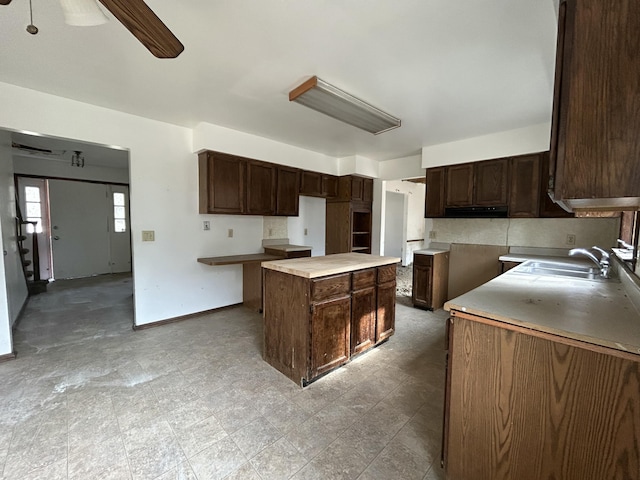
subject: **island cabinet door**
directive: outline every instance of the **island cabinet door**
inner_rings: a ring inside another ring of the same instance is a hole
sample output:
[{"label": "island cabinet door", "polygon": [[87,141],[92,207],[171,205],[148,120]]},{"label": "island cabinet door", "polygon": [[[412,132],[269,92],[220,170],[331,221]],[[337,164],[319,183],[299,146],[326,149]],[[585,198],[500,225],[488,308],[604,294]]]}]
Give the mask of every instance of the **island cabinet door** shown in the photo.
[{"label": "island cabinet door", "polygon": [[376,344],[381,342],[393,335],[395,328],[395,313],[396,291],[396,265],[389,265],[382,267],[378,267],[377,292],[376,337]]},{"label": "island cabinet door", "polygon": [[351,309],[351,296],[345,296],[312,305],[311,332],[311,379],[347,362],[350,356],[350,331]]},{"label": "island cabinet door", "polygon": [[353,355],[361,352],[373,346],[375,342],[376,310],[376,269],[372,268],[354,272],[353,273],[352,312],[351,325],[351,354]]}]

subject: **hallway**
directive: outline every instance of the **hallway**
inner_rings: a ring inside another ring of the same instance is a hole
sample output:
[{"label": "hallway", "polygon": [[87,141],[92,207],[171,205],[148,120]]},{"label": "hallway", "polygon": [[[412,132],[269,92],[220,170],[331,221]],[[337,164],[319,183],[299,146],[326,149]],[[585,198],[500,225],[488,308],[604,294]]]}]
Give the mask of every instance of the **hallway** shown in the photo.
[{"label": "hallway", "polygon": [[136,332],[132,330],[132,284],[130,275],[106,276],[55,282],[47,293],[31,298],[14,336],[18,359],[0,364],[0,479],[162,479],[356,479],[365,480],[394,478],[428,480],[444,478],[439,466],[444,370],[443,336],[446,312],[426,312],[398,304],[396,334],[385,344],[303,389],[262,361],[262,317],[240,306],[185,321]]}]

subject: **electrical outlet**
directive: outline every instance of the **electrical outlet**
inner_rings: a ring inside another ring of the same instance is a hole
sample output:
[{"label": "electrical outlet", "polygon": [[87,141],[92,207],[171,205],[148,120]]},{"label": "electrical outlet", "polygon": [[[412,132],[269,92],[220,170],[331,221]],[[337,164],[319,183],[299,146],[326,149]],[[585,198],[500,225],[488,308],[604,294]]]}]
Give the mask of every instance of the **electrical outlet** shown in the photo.
[{"label": "electrical outlet", "polygon": [[274,229],[270,228],[268,230],[268,236],[271,237],[273,236],[273,230]]},{"label": "electrical outlet", "polygon": [[207,231],[210,230],[210,221],[203,221],[203,230]]},{"label": "electrical outlet", "polygon": [[573,246],[577,245],[576,244],[576,235],[574,234],[567,234],[566,239],[566,245]]},{"label": "electrical outlet", "polygon": [[153,231],[142,231],[142,241],[144,242],[148,241],[152,242],[155,241],[155,232]]},{"label": "electrical outlet", "polygon": [[429,232],[429,239],[435,239],[436,237],[437,232],[432,230],[430,231]]},{"label": "electrical outlet", "polygon": [[234,233],[233,230],[234,229],[228,229],[228,237],[231,238],[232,238]]},{"label": "electrical outlet", "polygon": [[308,229],[306,228],[304,228],[304,235],[307,236],[308,234]]}]

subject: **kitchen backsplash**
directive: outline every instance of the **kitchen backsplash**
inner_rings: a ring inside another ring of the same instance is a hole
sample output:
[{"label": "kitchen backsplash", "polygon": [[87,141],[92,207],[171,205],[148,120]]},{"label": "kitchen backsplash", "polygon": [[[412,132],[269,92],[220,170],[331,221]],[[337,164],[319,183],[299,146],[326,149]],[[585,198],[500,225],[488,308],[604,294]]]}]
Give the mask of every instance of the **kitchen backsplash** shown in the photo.
[{"label": "kitchen backsplash", "polygon": [[[615,246],[619,228],[619,218],[548,218],[544,219],[425,219],[425,238],[433,242],[473,244],[559,248],[588,247],[596,245],[606,248]],[[571,245],[566,241],[569,235],[575,236],[575,245]],[[429,238],[429,231],[435,232],[435,238]]]},{"label": "kitchen backsplash", "polygon": [[288,221],[287,217],[264,216],[263,219],[263,239],[285,238],[289,236],[288,233]]}]

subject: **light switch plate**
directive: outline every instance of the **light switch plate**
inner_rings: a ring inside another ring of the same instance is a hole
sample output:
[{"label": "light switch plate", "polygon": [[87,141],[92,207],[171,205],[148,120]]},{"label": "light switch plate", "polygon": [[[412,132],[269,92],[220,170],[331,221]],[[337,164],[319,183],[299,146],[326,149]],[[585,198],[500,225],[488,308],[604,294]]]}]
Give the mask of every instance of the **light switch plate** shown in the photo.
[{"label": "light switch plate", "polygon": [[155,241],[155,231],[142,231],[142,241],[148,241],[152,242]]},{"label": "light switch plate", "polygon": [[231,238],[232,238],[234,233],[233,230],[234,229],[228,229],[228,237]]},{"label": "light switch plate", "polygon": [[210,221],[203,221],[203,230],[207,231],[210,230]]}]

